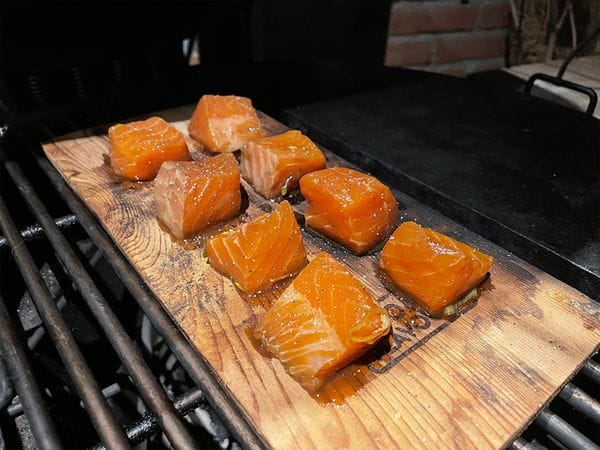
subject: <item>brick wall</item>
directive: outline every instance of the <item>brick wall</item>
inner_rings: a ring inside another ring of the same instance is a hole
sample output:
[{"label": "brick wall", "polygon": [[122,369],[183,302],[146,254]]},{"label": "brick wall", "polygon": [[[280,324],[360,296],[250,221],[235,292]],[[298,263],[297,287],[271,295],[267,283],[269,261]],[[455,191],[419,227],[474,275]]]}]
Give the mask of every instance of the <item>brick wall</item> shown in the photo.
[{"label": "brick wall", "polygon": [[457,0],[417,1],[398,0],[394,2],[391,10],[385,65],[390,66],[406,66],[412,68],[461,76],[480,71],[496,69],[505,66],[506,41],[509,13],[509,0],[470,0],[466,2]]}]

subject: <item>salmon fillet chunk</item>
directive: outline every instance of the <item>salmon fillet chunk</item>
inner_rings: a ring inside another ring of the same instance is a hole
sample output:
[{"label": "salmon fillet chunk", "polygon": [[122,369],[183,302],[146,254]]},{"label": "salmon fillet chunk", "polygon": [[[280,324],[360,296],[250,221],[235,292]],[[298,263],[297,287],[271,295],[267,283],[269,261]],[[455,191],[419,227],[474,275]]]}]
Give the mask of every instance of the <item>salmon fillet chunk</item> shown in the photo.
[{"label": "salmon fillet chunk", "polygon": [[279,360],[287,372],[309,392],[316,392],[329,377],[361,355],[390,331],[390,319],[388,314],[347,270],[345,266],[325,252],[321,252],[305,267],[260,320],[253,334],[264,348]]},{"label": "salmon fillet chunk", "polygon": [[417,301],[431,316],[449,315],[455,312],[450,306],[461,299],[480,284],[492,266],[493,258],[467,245],[442,234],[409,221],[401,224],[394,232],[382,250],[380,260],[380,266],[390,279],[401,289]]},{"label": "salmon fillet chunk", "polygon": [[159,117],[152,117],[147,120],[115,125],[109,128],[108,132],[109,142],[109,154],[112,168],[116,174],[127,179],[137,181],[144,181],[154,178],[163,162],[173,160],[190,160],[187,144],[183,135],[174,127]]},{"label": "salmon fillet chunk", "polygon": [[337,242],[356,254],[361,254],[371,249],[387,236],[394,226],[398,210],[397,203],[390,189],[374,177],[349,168],[335,167],[310,173],[301,178],[300,187],[302,194],[309,203],[305,215],[307,226],[319,233]]},{"label": "salmon fillet chunk", "polygon": [[306,136],[296,130],[291,130],[282,134],[264,138],[246,143],[242,149],[241,161],[240,166],[242,175],[254,188],[258,192],[266,198],[275,198],[284,195],[288,192],[298,189],[299,181],[302,176],[308,173],[325,168],[326,162],[324,155],[316,145]]},{"label": "salmon fillet chunk", "polygon": [[207,242],[206,253],[210,263],[217,271],[231,278],[240,289],[248,293],[253,293],[266,290],[277,282],[298,272],[306,262],[306,255],[301,233],[290,205],[287,201],[283,201],[273,212],[262,215],[250,222],[241,225],[232,230],[220,234]]},{"label": "salmon fillet chunk", "polygon": [[233,152],[241,149],[244,144],[252,140],[261,138],[265,135],[262,126],[250,99],[244,97],[234,96],[203,95],[200,100],[191,118],[188,128],[190,136],[209,150],[213,152]]},{"label": "salmon fillet chunk", "polygon": [[223,154],[198,162],[194,161],[182,162],[167,162],[162,165],[154,182],[153,193],[157,217],[166,225],[175,236],[181,239],[191,236],[219,223],[232,218],[239,214],[241,202],[240,181],[240,176],[236,159],[232,154]]}]

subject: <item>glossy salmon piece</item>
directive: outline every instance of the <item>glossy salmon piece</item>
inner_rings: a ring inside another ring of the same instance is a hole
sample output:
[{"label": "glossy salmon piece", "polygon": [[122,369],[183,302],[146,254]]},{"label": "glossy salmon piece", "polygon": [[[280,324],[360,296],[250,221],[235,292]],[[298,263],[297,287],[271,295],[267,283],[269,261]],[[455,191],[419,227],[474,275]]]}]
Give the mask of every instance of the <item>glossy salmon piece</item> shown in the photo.
[{"label": "glossy salmon piece", "polygon": [[269,137],[249,142],[243,146],[240,167],[242,175],[254,188],[258,192],[266,198],[275,198],[284,195],[288,192],[298,189],[300,177],[308,173],[325,168],[326,162],[324,155],[316,145],[306,136],[296,130],[291,130],[279,135]]},{"label": "glossy salmon piece", "polygon": [[394,283],[418,302],[432,316],[447,316],[455,313],[453,305],[480,284],[492,266],[493,258],[469,246],[442,234],[420,226],[414,222],[404,222],[394,232],[384,247],[381,253],[380,265],[383,270]]},{"label": "glossy salmon piece", "polygon": [[243,224],[230,231],[222,233],[207,242],[206,247],[206,254],[211,265],[219,272],[233,279],[238,288],[248,293],[254,293],[266,290],[277,282],[298,272],[306,262],[306,255],[301,233],[290,205],[287,201],[283,201],[274,212],[262,215],[249,223]]},{"label": "glossy salmon piece", "polygon": [[384,239],[394,226],[398,210],[396,201],[390,189],[374,177],[348,168],[334,167],[310,173],[301,178],[300,183],[301,192],[308,202],[308,207],[305,213],[306,225],[321,234],[337,242],[356,254],[361,254],[371,249]]},{"label": "glossy salmon piece", "polygon": [[316,392],[326,379],[364,353],[382,337],[389,333],[390,319],[388,314],[347,270],[344,265],[325,252],[321,252],[306,266],[260,320],[254,334],[265,349],[279,359],[286,371],[309,392]]},{"label": "glossy salmon piece", "polygon": [[155,180],[153,189],[156,214],[175,236],[181,239],[191,236],[219,223],[232,218],[239,214],[241,202],[240,183],[240,176],[236,159],[232,154],[223,154],[198,162],[194,161],[182,162],[167,162],[162,165]]},{"label": "glossy salmon piece", "polygon": [[213,152],[233,152],[242,148],[244,144],[252,140],[261,138],[265,135],[255,110],[252,105],[251,100],[245,97],[231,96],[203,95],[193,114],[188,127],[189,135],[200,143],[207,149]]},{"label": "glossy salmon piece", "polygon": [[190,160],[187,144],[182,133],[159,117],[152,117],[147,120],[115,125],[109,128],[108,133],[110,146],[109,151],[111,166],[116,174],[129,180],[142,181],[154,178],[163,162],[173,160]]}]

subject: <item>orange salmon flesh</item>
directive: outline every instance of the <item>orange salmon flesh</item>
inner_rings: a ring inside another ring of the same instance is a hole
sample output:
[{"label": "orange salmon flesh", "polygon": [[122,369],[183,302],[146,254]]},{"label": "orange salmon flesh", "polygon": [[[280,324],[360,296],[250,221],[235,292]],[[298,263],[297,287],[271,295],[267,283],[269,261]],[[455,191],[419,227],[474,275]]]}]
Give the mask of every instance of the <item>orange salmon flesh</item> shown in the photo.
[{"label": "orange salmon flesh", "polygon": [[267,289],[277,282],[298,272],[306,264],[306,255],[301,233],[290,205],[287,201],[283,201],[274,212],[262,215],[249,223],[243,224],[230,231],[222,233],[207,242],[206,247],[206,254],[211,265],[219,272],[231,278],[240,289],[248,293],[254,293]]},{"label": "orange salmon flesh", "polygon": [[327,378],[365,352],[390,331],[390,319],[388,314],[347,270],[345,266],[325,252],[321,252],[303,269],[257,324],[254,335],[264,348],[279,360],[287,372],[309,392],[316,392]]},{"label": "orange salmon flesh", "polygon": [[240,167],[242,175],[254,188],[258,192],[266,198],[274,198],[282,196],[291,191],[298,189],[299,181],[302,176],[308,173],[325,168],[326,162],[324,155],[316,145],[306,136],[296,130],[291,130],[279,135],[268,137],[250,142],[243,146]]},{"label": "orange salmon flesh", "polygon": [[252,140],[261,138],[265,135],[256,112],[252,105],[251,100],[244,97],[230,96],[204,95],[198,103],[188,126],[188,130],[191,137],[212,152],[233,152],[241,149],[244,144]]},{"label": "orange salmon flesh", "polygon": [[129,180],[140,181],[150,180],[155,177],[162,163],[171,160],[189,160],[190,158],[186,141],[182,133],[159,117],[152,117],[147,120],[115,125],[109,128],[108,133],[110,148],[109,153],[112,168],[116,174]]},{"label": "orange salmon flesh", "polygon": [[349,168],[334,167],[310,173],[301,178],[300,183],[301,192],[308,202],[308,207],[305,214],[306,224],[315,231],[337,242],[356,254],[361,254],[371,249],[384,239],[394,226],[398,210],[397,203],[390,189],[374,177]]},{"label": "orange salmon flesh", "polygon": [[184,162],[167,162],[162,165],[155,180],[153,189],[156,214],[175,236],[181,239],[200,232],[214,225],[232,218],[239,214],[241,202],[240,183],[240,176],[236,159],[232,154],[223,154],[198,162],[194,161]]},{"label": "orange salmon flesh", "polygon": [[403,291],[410,295],[432,315],[438,315],[449,305],[461,299],[458,297],[477,287],[492,266],[493,258],[467,245],[427,228],[422,227],[414,222],[404,222],[393,233],[381,252],[380,266],[390,279]]}]

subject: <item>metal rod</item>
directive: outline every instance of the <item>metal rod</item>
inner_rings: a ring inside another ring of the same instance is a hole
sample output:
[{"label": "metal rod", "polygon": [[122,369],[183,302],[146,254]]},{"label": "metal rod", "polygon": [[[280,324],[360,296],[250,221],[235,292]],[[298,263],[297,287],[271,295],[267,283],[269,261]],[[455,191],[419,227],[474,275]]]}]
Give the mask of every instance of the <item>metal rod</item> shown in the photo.
[{"label": "metal rod", "polygon": [[41,449],[53,449],[62,448],[59,438],[49,414],[46,409],[44,399],[35,378],[26,354],[24,342],[20,339],[14,326],[17,321],[12,320],[1,296],[0,298],[0,347],[11,379],[20,399],[36,442]]},{"label": "metal rod", "polygon": [[[46,333],[44,326],[39,326],[34,332],[27,340],[27,345],[29,349],[33,351],[38,344],[45,335]],[[65,296],[61,296],[56,303],[56,305],[59,311],[62,311],[67,303]]]},{"label": "metal rod", "polygon": [[93,281],[91,277],[53,220],[51,216],[16,162],[8,160],[5,164],[6,169],[17,186],[30,210],[43,229],[59,259],[64,265],[69,276],[75,285],[109,341],[131,376],[146,405],[153,411],[170,442],[176,448],[189,449],[198,448],[194,440],[178,417],[167,396],[145,362],[140,352],[133,343],[112,309]]},{"label": "metal rod", "polygon": [[534,446],[530,445],[527,441],[522,438],[517,438],[511,445],[508,449],[515,450],[533,450]]},{"label": "metal rod", "polygon": [[596,424],[600,425],[600,403],[583,391],[571,383],[568,383],[561,391],[559,395],[562,399],[594,421]]},{"label": "metal rod", "polygon": [[[529,443],[529,448],[532,450],[548,450],[548,448],[541,443],[536,439],[534,437]],[[556,440],[552,441],[555,442],[555,441]]]},{"label": "metal rod", "polygon": [[599,364],[592,360],[588,360],[581,369],[581,373],[593,380],[595,383],[600,384],[600,364]]},{"label": "metal rod", "polygon": [[58,352],[91,416],[92,421],[102,440],[108,448],[121,449],[130,448],[126,437],[110,410],[92,373],[60,313],[43,282],[35,264],[7,210],[5,203],[0,196],[0,228],[7,240],[27,287],[47,330],[51,336]]},{"label": "metal rod", "polygon": [[535,420],[535,423],[560,442],[569,448],[584,448],[590,450],[596,450],[600,449],[598,446],[580,432],[574,428],[560,417],[547,409],[543,409]]},{"label": "metal rod", "polygon": [[[43,229],[37,224],[33,224],[20,231],[21,236],[25,242],[32,240],[37,239],[43,236]],[[75,215],[71,214],[60,217],[55,220],[55,224],[62,229],[66,229],[70,228],[76,224],[77,222]],[[8,245],[5,238],[2,236],[0,236],[0,249]]]},{"label": "metal rod", "polygon": [[561,65],[557,74],[557,78],[562,79],[567,68],[576,55],[578,55],[582,50],[585,47],[595,39],[600,33],[600,25],[575,48],[565,59]]},{"label": "metal rod", "polygon": [[[114,383],[101,390],[103,395],[107,399],[122,391],[118,383]],[[14,403],[9,405],[7,409],[9,416],[14,417],[20,415],[23,411],[23,407],[21,403]],[[85,406],[82,401],[80,404],[83,409]]]},{"label": "metal rod", "polygon": [[206,361],[189,343],[177,328],[160,305],[158,301],[118,249],[116,249],[112,241],[100,227],[85,205],[84,206],[44,156],[34,149],[33,154],[38,164],[48,176],[51,182],[66,202],[90,238],[110,263],[112,267],[164,340],[193,380],[205,393],[207,400],[227,426],[236,441],[245,448],[265,448],[263,440],[225,387],[220,382]]},{"label": "metal rod", "polygon": [[7,370],[6,365],[4,359],[1,354],[2,352],[0,348],[0,410],[3,410],[12,400],[14,396],[14,388]]},{"label": "metal rod", "polygon": [[[153,414],[147,414],[137,422],[126,429],[127,436],[133,444],[138,444],[147,439],[158,430],[158,423]],[[200,389],[195,388],[176,398],[174,403],[174,407],[178,414],[182,417],[186,416],[189,412],[195,409],[206,400],[204,395]],[[89,450],[99,450],[104,448],[100,443]]]}]

